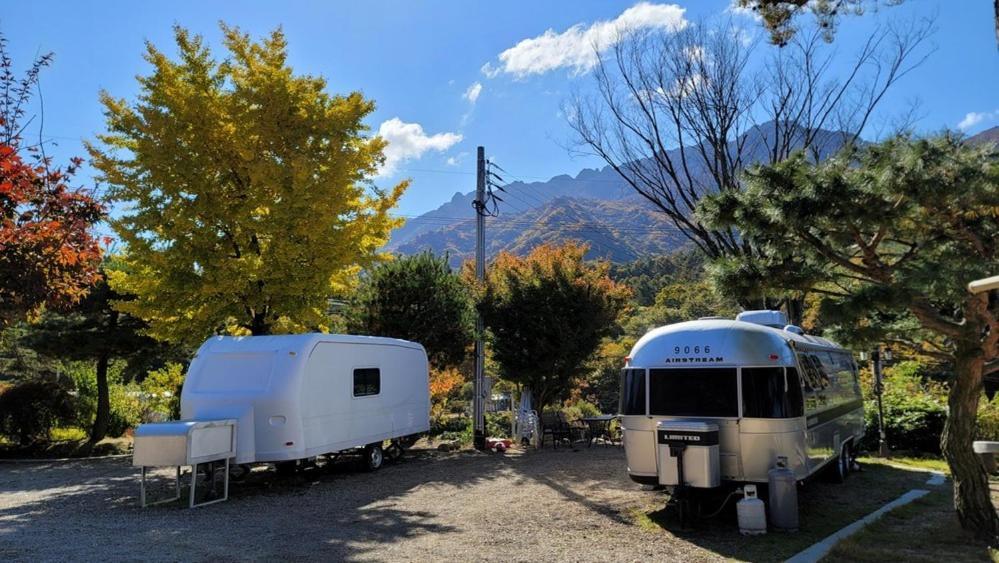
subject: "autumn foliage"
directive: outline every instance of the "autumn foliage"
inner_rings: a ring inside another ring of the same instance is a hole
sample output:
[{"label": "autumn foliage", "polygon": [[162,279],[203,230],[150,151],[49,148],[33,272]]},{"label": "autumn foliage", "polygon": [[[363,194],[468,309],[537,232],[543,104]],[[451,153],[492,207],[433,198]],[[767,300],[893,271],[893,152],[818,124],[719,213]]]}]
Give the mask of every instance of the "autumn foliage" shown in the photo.
[{"label": "autumn foliage", "polygon": [[568,243],[560,246],[547,244],[536,247],[526,258],[502,252],[491,265],[479,305],[484,320],[492,335],[492,350],[503,378],[530,388],[539,409],[565,398],[584,373],[584,364],[594,354],[602,338],[610,335],[631,294],[629,289],[611,280],[608,274],[609,263],[583,261],[588,247],[574,243]]},{"label": "autumn foliage", "polygon": [[454,390],[464,383],[464,378],[460,371],[456,368],[446,368],[441,370],[435,369],[430,371],[429,386],[432,402],[436,404],[447,398]]},{"label": "autumn foliage", "polygon": [[[25,162],[12,144],[0,142],[0,328],[37,313],[42,307],[63,308],[77,303],[99,278],[98,268],[102,251],[91,229],[102,215],[104,207],[90,195],[69,186],[68,182],[80,161],[75,159],[68,169],[50,169],[44,157],[31,164]],[[0,127],[5,123],[0,117]]]},{"label": "autumn foliage", "polygon": [[173,59],[149,43],[145,55],[152,72],[139,78],[140,93],[132,102],[102,93],[108,130],[89,148],[99,179],[107,185],[109,197],[127,207],[127,212],[109,222],[127,248],[122,270],[108,273],[111,289],[136,298],[118,304],[119,310],[149,322],[149,334],[164,341],[197,343],[213,333],[272,334],[326,329],[329,297],[354,289],[360,271],[386,259],[380,249],[401,221],[390,214],[408,183],[380,190],[371,183],[384,159],[384,140],[369,135],[365,121],[374,110],[374,103],[356,91],[342,95],[329,94],[324,78],[294,73],[287,60],[287,42],[279,29],[257,42],[238,29],[221,25],[226,53],[216,58],[202,39],[177,26],[174,35],[179,56]]}]

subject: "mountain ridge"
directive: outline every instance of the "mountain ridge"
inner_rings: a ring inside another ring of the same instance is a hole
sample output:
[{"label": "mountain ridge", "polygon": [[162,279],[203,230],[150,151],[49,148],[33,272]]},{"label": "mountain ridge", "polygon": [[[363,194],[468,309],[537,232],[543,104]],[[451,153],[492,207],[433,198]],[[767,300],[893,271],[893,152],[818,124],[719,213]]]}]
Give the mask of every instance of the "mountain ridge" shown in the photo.
[{"label": "mountain ridge", "polygon": [[[561,174],[544,181],[526,182],[505,172],[500,174],[514,180],[504,185],[499,217],[487,219],[487,251],[491,255],[503,250],[521,254],[544,242],[556,242],[572,239],[590,244],[590,257],[609,258],[612,262],[627,261],[639,256],[672,251],[687,241],[664,214],[629,186],[611,166],[583,168],[575,175]],[[407,254],[429,249],[437,253],[448,252],[454,265],[474,253],[474,190],[466,193],[457,192],[438,208],[411,219],[393,233],[385,250]],[[752,135],[743,139],[747,164],[767,160],[768,139],[775,126],[770,123],[754,127],[743,135]],[[835,153],[843,143],[847,133],[820,129],[817,133],[818,158],[823,159]],[[999,127],[993,127],[967,139],[970,143],[999,142]],[[695,171],[707,180],[705,170]],[[675,158],[678,148],[670,151]]]}]

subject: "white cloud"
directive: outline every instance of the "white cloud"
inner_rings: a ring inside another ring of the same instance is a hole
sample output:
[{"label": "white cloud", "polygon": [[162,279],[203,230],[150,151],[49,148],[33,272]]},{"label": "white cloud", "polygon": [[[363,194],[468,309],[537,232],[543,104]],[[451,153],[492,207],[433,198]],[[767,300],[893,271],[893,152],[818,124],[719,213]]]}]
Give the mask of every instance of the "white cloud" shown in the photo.
[{"label": "white cloud", "polygon": [[475,104],[481,93],[483,88],[482,84],[477,81],[470,85],[467,89],[463,95],[463,98],[467,100],[472,104]]},{"label": "white cloud", "polygon": [[487,78],[494,78],[501,72],[500,68],[496,67],[489,62],[483,64],[480,70]]},{"label": "white cloud", "polygon": [[748,7],[744,7],[739,4],[738,0],[732,0],[731,4],[726,8],[725,12],[738,16],[749,18],[759,23],[764,20],[757,10]]},{"label": "white cloud", "polygon": [[962,131],[966,131],[985,121],[989,121],[999,119],[999,110],[988,112],[968,112],[963,119],[958,123],[957,127]]},{"label": "white cloud", "polygon": [[427,135],[421,125],[417,123],[406,123],[396,117],[381,123],[378,130],[378,135],[388,143],[384,151],[385,161],[378,174],[382,177],[388,177],[395,173],[402,162],[420,158],[425,152],[432,151],[443,152],[460,142],[463,138],[461,134],[449,132]]},{"label": "white cloud", "polygon": [[461,164],[469,155],[469,153],[464,151],[457,154],[458,155],[451,156],[446,159],[446,164],[449,166],[457,166]]},{"label": "white cloud", "polygon": [[540,74],[561,68],[571,68],[574,74],[581,74],[590,71],[598,62],[598,51],[603,51],[613,46],[629,33],[637,30],[658,28],[673,31],[684,28],[688,23],[684,18],[685,9],[673,4],[654,4],[643,1],[626,10],[613,20],[596,22],[589,25],[577,24],[560,33],[550,29],[540,36],[525,39],[499,54],[499,64],[487,63],[480,69],[483,74],[491,79],[502,72],[521,78],[533,74]]}]

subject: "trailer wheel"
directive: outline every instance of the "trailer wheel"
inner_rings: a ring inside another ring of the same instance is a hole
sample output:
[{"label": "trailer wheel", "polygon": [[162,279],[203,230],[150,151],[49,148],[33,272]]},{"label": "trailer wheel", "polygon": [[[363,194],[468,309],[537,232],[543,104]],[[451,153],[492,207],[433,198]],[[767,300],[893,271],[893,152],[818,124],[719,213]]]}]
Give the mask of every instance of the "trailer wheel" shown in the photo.
[{"label": "trailer wheel", "polygon": [[836,460],[830,464],[830,474],[831,478],[834,483],[844,483],[847,477],[849,470],[849,443],[843,445]]},{"label": "trailer wheel", "polygon": [[381,444],[371,444],[366,446],[364,452],[365,468],[369,471],[376,471],[383,465],[384,459],[384,453]]},{"label": "trailer wheel", "polygon": [[275,469],[279,477],[291,477],[297,472],[298,468],[298,464],[297,460],[295,461],[289,461],[279,462],[275,464]]},{"label": "trailer wheel", "polygon": [[239,464],[237,465],[231,465],[229,471],[230,479],[236,482],[240,482],[246,479],[250,474],[252,470],[251,466],[248,464]]},{"label": "trailer wheel", "polygon": [[403,447],[396,441],[392,441],[389,445],[384,451],[384,453],[390,461],[395,461],[399,459],[403,454]]},{"label": "trailer wheel", "polygon": [[420,434],[411,434],[397,439],[396,442],[402,449],[407,449],[413,446],[417,442],[420,437]]}]

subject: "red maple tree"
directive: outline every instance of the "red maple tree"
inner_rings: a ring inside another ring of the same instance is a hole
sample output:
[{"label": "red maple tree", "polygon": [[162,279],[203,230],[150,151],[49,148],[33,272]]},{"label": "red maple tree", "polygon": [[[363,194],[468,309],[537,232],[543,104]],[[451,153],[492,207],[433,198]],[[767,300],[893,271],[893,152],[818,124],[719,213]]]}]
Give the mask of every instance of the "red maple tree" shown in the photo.
[{"label": "red maple tree", "polygon": [[[100,276],[101,248],[92,229],[104,214],[104,207],[89,191],[69,186],[69,180],[83,162],[77,157],[66,168],[53,167],[50,157],[46,156],[42,139],[36,146],[21,147],[21,134],[28,124],[21,125],[32,90],[37,84],[38,72],[51,61],[51,55],[40,56],[22,78],[16,78],[6,48],[6,40],[0,35],[0,329],[39,312],[44,306],[58,309],[71,306],[84,297]],[[31,155],[31,162],[26,162],[19,152]]]},{"label": "red maple tree", "polygon": [[66,182],[81,161],[77,160],[66,170],[47,170],[43,164],[26,164],[11,145],[0,143],[0,328],[36,312],[42,307],[63,308],[77,303],[99,278],[98,268],[101,260],[101,248],[91,229],[103,214],[103,206],[94,198],[82,190],[70,188]]}]

